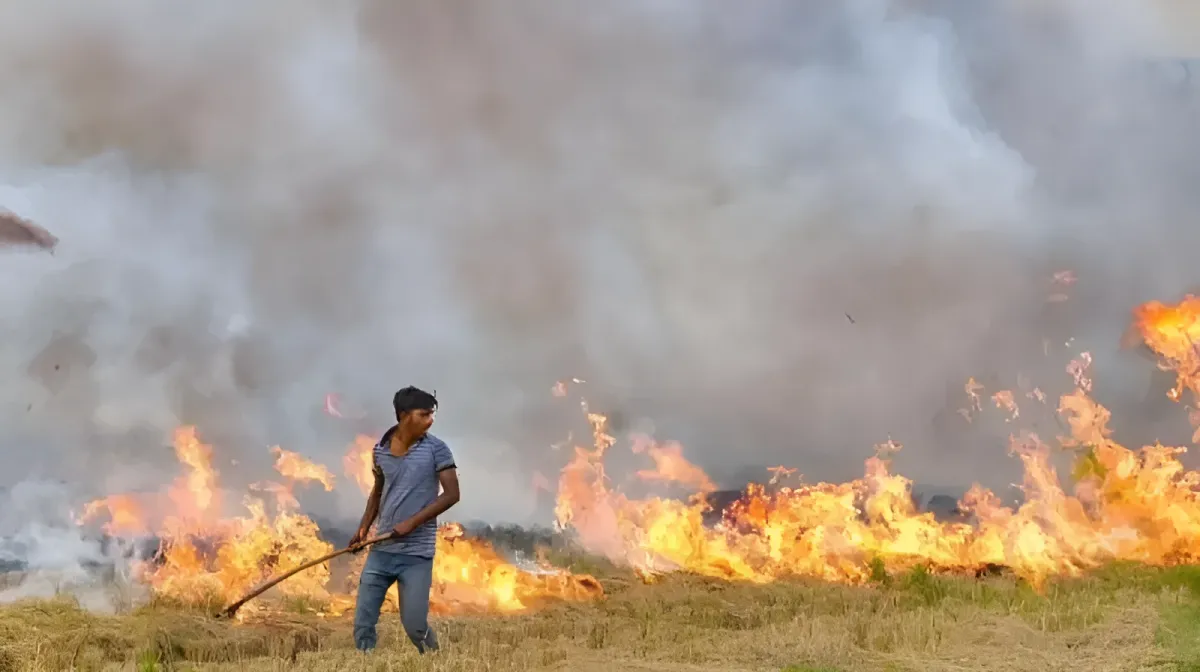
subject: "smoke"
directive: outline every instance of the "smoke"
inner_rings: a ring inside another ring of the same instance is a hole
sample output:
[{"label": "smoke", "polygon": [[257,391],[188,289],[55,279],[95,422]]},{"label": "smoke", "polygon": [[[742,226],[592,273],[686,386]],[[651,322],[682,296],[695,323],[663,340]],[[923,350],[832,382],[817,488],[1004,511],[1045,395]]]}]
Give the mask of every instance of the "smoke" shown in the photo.
[{"label": "smoke", "polygon": [[[354,432],[386,429],[391,392],[409,383],[437,390],[442,405],[437,431],[457,453],[465,493],[458,517],[521,521],[532,513],[531,472],[553,472],[567,457],[550,449],[577,419],[578,409],[549,395],[554,381],[578,375],[594,410],[613,413],[619,429],[648,420],[726,485],[783,462],[814,478],[854,478],[873,445],[891,436],[906,445],[897,466],[922,482],[1002,486],[1014,477],[1001,432],[963,425],[955,413],[967,375],[1011,388],[1019,371],[1048,391],[1069,382],[1063,368],[1073,352],[1092,350],[1103,400],[1114,404],[1121,428],[1146,441],[1167,430],[1142,407],[1151,365],[1116,348],[1135,303],[1173,297],[1195,280],[1195,152],[1193,88],[1179,77],[1160,29],[1172,21],[1135,2],[1099,11],[1082,3],[840,2],[693,2],[521,3],[93,2],[85,6],[23,0],[0,7],[0,203],[60,237],[56,255],[6,254],[1,265],[7,384],[0,396],[4,480],[54,476],[73,484],[79,497],[161,486],[178,469],[166,442],[175,423],[195,424],[216,449],[223,482],[232,487],[264,476],[275,443],[336,467]],[[370,408],[370,420],[354,427],[319,410],[329,391]],[[1046,304],[1051,274],[1067,267],[1081,278],[1068,303]],[[352,519],[362,498],[348,493],[314,505]]]},{"label": "smoke", "polygon": [[134,586],[129,580],[131,556],[116,544],[103,544],[99,540],[84,538],[70,516],[70,491],[59,484],[39,481],[25,481],[4,494],[5,505],[0,512],[0,567],[4,572],[22,571],[17,581],[6,575],[0,585],[0,604],[32,598],[45,598],[69,593],[87,609],[109,611],[132,605]]}]

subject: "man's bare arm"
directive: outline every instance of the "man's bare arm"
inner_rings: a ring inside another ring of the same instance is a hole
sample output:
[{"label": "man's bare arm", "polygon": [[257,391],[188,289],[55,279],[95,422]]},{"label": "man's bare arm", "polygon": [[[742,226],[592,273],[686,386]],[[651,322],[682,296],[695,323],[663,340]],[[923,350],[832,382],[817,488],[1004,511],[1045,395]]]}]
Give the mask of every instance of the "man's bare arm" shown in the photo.
[{"label": "man's bare arm", "polygon": [[374,522],[378,515],[381,502],[381,498],[383,486],[383,471],[376,466],[373,470],[374,482],[371,492],[368,496],[365,510],[359,528],[359,537],[365,537],[370,527]]},{"label": "man's bare arm", "polygon": [[397,526],[396,533],[405,534],[443,513],[450,508],[460,500],[460,491],[456,468],[447,468],[438,473],[438,478],[443,492],[431,504]]}]

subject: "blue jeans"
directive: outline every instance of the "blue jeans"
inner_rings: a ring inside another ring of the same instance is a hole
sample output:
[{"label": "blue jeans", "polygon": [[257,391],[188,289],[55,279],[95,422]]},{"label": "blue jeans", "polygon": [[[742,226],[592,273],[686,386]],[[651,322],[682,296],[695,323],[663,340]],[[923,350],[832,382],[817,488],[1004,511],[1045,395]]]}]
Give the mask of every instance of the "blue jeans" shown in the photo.
[{"label": "blue jeans", "polygon": [[358,650],[368,651],[374,649],[377,643],[377,625],[382,605],[392,584],[399,581],[401,622],[408,637],[422,654],[439,649],[436,635],[428,623],[429,599],[432,583],[433,559],[397,553],[383,552],[371,549],[361,574],[357,594],[354,621],[354,639]]}]

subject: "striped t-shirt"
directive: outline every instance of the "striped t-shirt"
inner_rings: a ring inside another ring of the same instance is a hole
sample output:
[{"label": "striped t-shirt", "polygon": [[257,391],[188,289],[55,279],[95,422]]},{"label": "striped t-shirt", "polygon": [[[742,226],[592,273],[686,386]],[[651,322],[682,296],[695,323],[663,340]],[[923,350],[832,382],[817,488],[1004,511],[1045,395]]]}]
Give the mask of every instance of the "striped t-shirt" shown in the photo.
[{"label": "striped t-shirt", "polygon": [[[380,533],[384,533],[433,503],[439,494],[440,486],[438,475],[441,471],[455,467],[453,455],[445,442],[428,433],[409,448],[405,455],[398,457],[391,454],[389,447],[391,437],[396,428],[387,431],[376,445],[373,452],[375,463],[382,470],[384,479],[377,528]],[[404,554],[427,558],[434,558],[438,525],[435,517],[403,537],[379,543],[374,548],[384,552]]]}]

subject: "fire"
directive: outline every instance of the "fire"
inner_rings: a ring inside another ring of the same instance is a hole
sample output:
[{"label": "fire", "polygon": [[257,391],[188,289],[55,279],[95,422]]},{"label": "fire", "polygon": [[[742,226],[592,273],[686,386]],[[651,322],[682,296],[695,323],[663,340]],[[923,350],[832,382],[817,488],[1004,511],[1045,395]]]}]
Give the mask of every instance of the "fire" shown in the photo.
[{"label": "fire", "polygon": [[[462,525],[451,523],[441,526],[438,532],[434,569],[434,583],[431,593],[431,612],[440,613],[523,612],[549,599],[583,601],[595,599],[603,595],[603,587],[593,577],[568,573],[541,563],[531,571],[522,570],[506,560],[486,541],[466,537]],[[343,459],[347,474],[356,482],[364,494],[368,494],[373,486],[372,456],[375,440],[360,434]],[[397,604],[397,590],[394,585],[389,591],[388,604]],[[360,566],[365,559],[364,554],[355,565]]]},{"label": "fire", "polygon": [[[718,486],[677,444],[640,435],[618,438],[609,433],[607,418],[581,404],[591,430],[591,446],[577,446],[559,475],[554,519],[588,550],[630,567],[647,580],[665,572],[684,571],[712,577],[761,583],[798,575],[845,583],[868,582],[881,566],[891,572],[922,565],[944,572],[977,572],[988,566],[1004,566],[1039,589],[1054,577],[1078,576],[1111,561],[1132,561],[1160,565],[1200,561],[1200,473],[1185,470],[1178,458],[1185,449],[1154,445],[1132,450],[1113,441],[1110,412],[1092,398],[1092,356],[1083,352],[1064,369],[1075,389],[1060,397],[1057,409],[1065,435],[1050,438],[1016,430],[1009,451],[1023,466],[1022,503],[1008,506],[994,493],[975,485],[959,503],[960,520],[942,521],[914,505],[911,481],[892,471],[892,456],[903,447],[889,438],[865,461],[863,476],[847,483],[804,483],[792,468],[774,467],[769,484],[752,486],[714,522],[708,499]],[[331,550],[314,523],[299,512],[293,489],[312,482],[332,491],[335,477],[327,468],[278,447],[272,449],[283,483],[263,482],[241,501],[240,515],[228,516],[209,448],[192,427],[179,428],[173,443],[184,473],[160,494],[114,496],[86,505],[82,520],[105,519],[110,534],[137,535],[151,532],[163,539],[161,557],[143,567],[143,578],[158,594],[192,601],[207,595],[229,601],[276,572]],[[439,529],[432,608],[439,613],[513,613],[532,609],[548,599],[589,600],[604,594],[596,579],[558,571],[541,562],[522,570],[483,541],[467,537],[462,527],[451,523]],[[1176,401],[1187,388],[1200,397],[1200,299],[1189,297],[1175,307],[1151,302],[1135,310],[1135,325],[1145,345],[1177,373]],[[653,465],[633,473],[649,486],[687,489],[689,498],[633,498],[615,486],[606,471],[606,459],[621,445]],[[278,591],[346,606],[352,598],[329,591],[329,568],[322,565],[280,585]],[[372,438],[360,434],[342,459],[346,476],[365,494],[372,488]],[[988,396],[1014,426],[1022,419],[1015,392],[1001,389]],[[984,412],[984,386],[972,379],[965,386],[967,420]],[[1059,475],[1051,456],[1065,450],[1076,457],[1071,475]],[[1016,389],[1032,400],[1045,403],[1045,395],[1022,375]],[[549,487],[549,479],[535,471],[535,487]],[[554,388],[556,397],[566,393],[566,384]]]},{"label": "fire", "polygon": [[[215,510],[219,507],[216,485],[217,473],[211,466],[212,454],[211,448],[200,441],[194,427],[186,426],[175,429],[173,443],[177,459],[186,467],[185,473],[174,481],[164,492],[146,495],[118,494],[86,504],[79,519],[82,523],[100,518],[106,513],[109,520],[103,526],[104,532],[119,536],[132,536],[143,535],[160,528],[184,535],[201,530],[220,517]],[[160,513],[168,509],[174,512],[168,516]]]},{"label": "fire", "polygon": [[178,460],[188,468],[186,474],[178,480],[168,491],[168,495],[179,513],[180,520],[195,524],[207,519],[216,502],[215,486],[217,474],[211,465],[212,457],[212,448],[200,442],[194,427],[186,426],[176,430],[173,444]]},{"label": "fire", "polygon": [[111,534],[119,536],[141,536],[149,533],[149,528],[146,523],[147,517],[143,504],[134,495],[115,495],[104,499],[91,502],[85,505],[79,521],[83,522],[100,517],[103,512],[107,512],[110,520],[104,527],[105,531]]},{"label": "fire", "polygon": [[436,613],[489,612],[517,613],[525,611],[549,598],[583,601],[594,599],[604,594],[601,585],[593,577],[572,574],[543,566],[533,571],[521,570],[504,559],[486,542],[466,537],[462,526],[453,523],[443,526],[439,531],[434,569],[435,582],[431,597],[431,609]]},{"label": "fire", "polygon": [[[157,596],[187,603],[233,602],[269,577],[334,550],[314,522],[300,512],[294,488],[313,482],[330,492],[334,487],[334,475],[328,468],[277,446],[270,448],[283,483],[267,481],[251,485],[252,493],[242,498],[242,515],[223,516],[217,471],[212,467],[213,448],[201,441],[194,426],[177,429],[173,444],[184,473],[162,493],[116,495],[84,505],[80,523],[104,519],[103,528],[109,534],[124,536],[155,535],[162,541],[157,557],[136,567],[138,576]],[[485,612],[513,613],[531,609],[550,599],[590,600],[603,595],[603,588],[594,579],[538,566],[534,572],[521,570],[503,559],[487,542],[465,537],[462,527],[450,524],[439,532],[431,608],[438,613]],[[279,584],[272,592],[325,605],[325,613],[338,614],[353,604],[353,597],[329,590],[330,568],[327,564],[313,567]],[[373,486],[371,451],[375,440],[359,435],[344,459],[347,475],[366,493]],[[265,607],[256,599],[240,615]]]},{"label": "fire", "polygon": [[[708,506],[703,495],[713,489],[707,475],[686,460],[677,444],[658,445],[644,437],[632,437],[632,452],[649,455],[657,464],[652,477],[691,485],[698,495],[688,501],[662,498],[632,499],[613,488],[605,472],[605,457],[619,442],[607,432],[604,416],[588,412],[593,431],[593,448],[579,447],[561,475],[556,513],[559,526],[573,530],[586,549],[630,566],[644,576],[679,570],[715,577],[763,582],[786,576],[809,576],[837,582],[860,583],[869,579],[877,562],[893,572],[921,564],[940,571],[976,572],[990,565],[1003,565],[1038,588],[1053,576],[1077,576],[1110,561],[1125,560],[1159,565],[1200,561],[1200,472],[1185,471],[1177,458],[1185,449],[1157,445],[1131,450],[1111,440],[1110,413],[1089,396],[1092,386],[1090,354],[1084,353],[1066,368],[1077,388],[1060,399],[1059,411],[1070,433],[1049,443],[1031,432],[1012,436],[1011,451],[1024,467],[1023,504],[1006,507],[996,495],[976,485],[958,505],[971,522],[942,522],[915,507],[909,479],[891,472],[890,457],[900,446],[889,441],[865,462],[864,477],[844,484],[821,483],[790,488],[750,487],[714,527],[703,523]],[[1190,297],[1177,307],[1149,304],[1136,311],[1145,342],[1180,374],[1180,386],[1200,392],[1200,300]],[[1051,462],[1053,450],[1074,450],[1078,463],[1074,478],[1065,485]],[[1012,392],[995,393],[992,398],[1014,423],[1019,417]],[[981,385],[972,380],[967,383],[967,417],[980,410]]]},{"label": "fire", "polygon": [[351,410],[347,411],[339,394],[333,393],[329,393],[325,396],[323,408],[324,412],[332,417],[351,420],[360,420],[366,417],[366,413],[360,409],[354,408]]},{"label": "fire", "polygon": [[1200,395],[1200,320],[1200,298],[1188,294],[1178,305],[1170,306],[1153,300],[1134,310],[1134,326],[1147,346],[1165,360],[1161,366],[1166,370],[1174,370],[1177,374],[1177,385],[1168,393],[1171,399],[1178,400],[1185,388]]},{"label": "fire", "polygon": [[633,438],[632,452],[640,454],[644,453],[650,456],[656,464],[655,470],[642,470],[636,473],[641,478],[650,481],[673,482],[693,487],[700,493],[705,494],[715,491],[717,488],[703,471],[685,459],[682,454],[683,448],[678,442],[669,442],[659,445],[649,437],[637,434]]},{"label": "fire", "polygon": [[376,440],[366,435],[357,435],[350,449],[343,458],[344,473],[355,482],[364,494],[368,494],[373,486],[373,462],[372,453]]},{"label": "fire", "polygon": [[[250,511],[248,516],[223,521],[219,536],[199,536],[171,537],[165,540],[160,564],[148,568],[143,576],[157,594],[186,603],[207,602],[218,599],[222,602],[231,602],[271,575],[333,550],[332,546],[319,538],[316,524],[301,514],[283,511],[273,516],[269,515],[263,502],[248,497],[244,505]],[[331,597],[325,587],[329,578],[329,568],[323,565],[307,570],[277,587],[285,595],[326,601]]]},{"label": "fire", "polygon": [[271,449],[276,458],[275,468],[283,476],[293,481],[302,481],[313,480],[319,482],[326,491],[333,491],[334,476],[326,466],[316,464],[297,454],[276,446]]},{"label": "fire", "polygon": [[[153,531],[160,538],[161,550],[155,559],[138,567],[139,578],[150,586],[157,595],[184,602],[232,601],[273,573],[327,552],[333,548],[319,537],[316,524],[296,511],[292,487],[272,483],[260,484],[256,489],[272,494],[276,502],[273,515],[263,499],[247,495],[243,501],[245,516],[222,517],[216,472],[212,466],[212,447],[201,442],[195,427],[182,427],[175,432],[174,448],[185,472],[162,495],[119,495],[85,505],[81,522],[88,522],[107,510],[110,519],[103,527],[110,534],[131,536]],[[312,568],[279,587],[283,594],[327,599],[328,567]],[[322,481],[328,474],[298,455],[276,448],[277,468],[294,484],[308,480]],[[161,509],[165,504],[170,511],[155,520],[144,512]]]},{"label": "fire", "polygon": [[1020,415],[1019,408],[1015,400],[1013,392],[1009,390],[1002,390],[992,395],[992,399],[996,407],[1007,412],[1009,417],[1005,421],[1012,421],[1017,419]]}]

